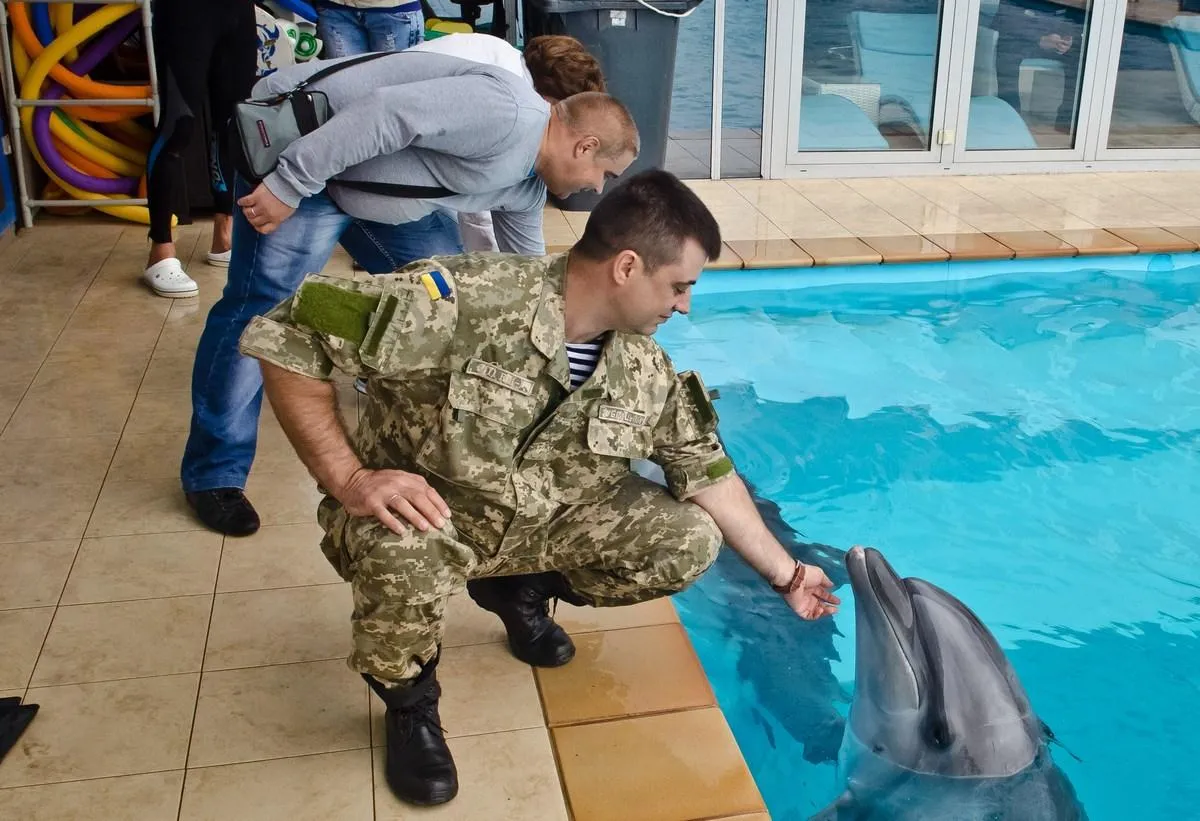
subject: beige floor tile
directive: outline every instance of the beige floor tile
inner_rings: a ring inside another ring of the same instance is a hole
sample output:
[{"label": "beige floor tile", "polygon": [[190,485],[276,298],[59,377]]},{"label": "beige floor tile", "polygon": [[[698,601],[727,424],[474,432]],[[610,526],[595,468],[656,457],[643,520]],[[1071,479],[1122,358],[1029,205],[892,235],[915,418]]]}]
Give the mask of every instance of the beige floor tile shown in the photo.
[{"label": "beige floor tile", "polygon": [[21,786],[183,769],[195,703],[198,674],[183,675],[30,689],[26,701],[40,705],[39,713],[23,737],[0,766],[0,787]]},{"label": "beige floor tile", "polygon": [[1098,229],[1050,231],[1052,234],[1074,245],[1078,250],[1080,255],[1132,254],[1137,252],[1137,247],[1104,230]]},{"label": "beige floor tile", "polygon": [[1012,249],[983,233],[968,233],[966,234],[928,234],[926,238],[949,253],[951,260],[976,260],[1011,259],[1014,255]]},{"label": "beige floor tile", "polygon": [[190,390],[194,357],[194,347],[186,347],[176,349],[160,346],[151,359],[140,387],[141,392],[189,392],[188,412],[190,413]]},{"label": "beige floor tile", "polygon": [[882,255],[856,237],[846,237],[844,238],[825,238],[815,239],[797,238],[796,243],[814,259],[814,265],[822,266],[841,265],[878,264],[882,261]]},{"label": "beige floor tile", "polygon": [[139,384],[151,352],[161,332],[156,325],[145,327],[128,326],[119,329],[109,328],[97,330],[68,327],[55,341],[51,354],[52,359],[61,359],[77,363],[76,375],[91,375],[91,369],[78,367],[90,358],[95,361],[101,356],[105,365],[103,370],[112,376],[119,374],[126,379],[134,379],[134,388]]},{"label": "beige floor tile", "polygon": [[144,374],[152,345],[152,341],[139,351],[105,349],[102,342],[98,342],[89,350],[86,342],[79,345],[82,350],[68,354],[61,354],[54,350],[43,364],[32,384],[32,388],[50,391],[101,393],[127,393],[138,389]]},{"label": "beige floor tile", "polygon": [[0,610],[49,606],[57,604],[78,549],[79,540],[66,540],[0,545],[0,566],[4,569],[0,576]]},{"label": "beige floor tile", "polygon": [[140,392],[134,404],[124,433],[131,436],[184,432],[188,430],[192,406],[190,388],[185,390]]},{"label": "beige floor tile", "polygon": [[615,630],[663,624],[674,624],[680,621],[671,599],[664,597],[629,606],[596,608],[587,606],[579,607],[565,603],[560,603],[555,617],[557,622],[572,634],[582,634],[606,630]]},{"label": "beige floor tile", "polygon": [[568,817],[549,738],[545,729],[539,728],[479,736],[451,739],[449,745],[459,774],[460,792],[452,802],[437,808],[419,809],[403,803],[392,795],[385,782],[383,750],[375,750],[375,796],[377,821],[405,821],[428,818],[449,821],[567,821]]},{"label": "beige floor tile", "polygon": [[1018,231],[1016,232],[994,232],[989,235],[1013,251],[1015,258],[1042,257],[1074,257],[1077,253],[1077,249],[1069,243],[1044,231]]},{"label": "beige floor tile", "polygon": [[366,749],[188,770],[179,821],[347,821],[371,821],[373,814],[373,786],[371,752]]},{"label": "beige floor tile", "polygon": [[[4,430],[19,403],[27,390],[32,374],[25,381],[17,381],[17,374],[7,373],[3,377],[4,381],[0,386],[0,431]],[[11,368],[11,362],[6,367]]]},{"label": "beige floor tile", "polygon": [[173,821],[177,818],[184,774],[183,770],[106,778],[10,789],[0,795],[0,802],[12,819],[23,821],[139,821]]},{"label": "beige floor tile", "polygon": [[316,585],[338,584],[341,580],[322,552],[320,545],[324,533],[318,524],[309,524],[266,526],[248,538],[225,538],[216,590],[221,593]]},{"label": "beige floor tile", "polygon": [[762,240],[754,241],[747,240],[728,242],[729,247],[743,260],[744,266],[749,269],[761,268],[807,267],[812,265],[812,258],[791,240]]},{"label": "beige floor tile", "polygon": [[76,539],[82,536],[97,499],[97,489],[89,484],[53,484],[0,486],[0,543]]},{"label": "beige floor tile", "polygon": [[862,241],[881,254],[884,263],[903,263],[940,261],[948,259],[948,253],[936,244],[921,236],[863,236]]},{"label": "beige floor tile", "polygon": [[551,726],[710,706],[716,702],[713,692],[681,624],[670,624],[587,634],[576,637],[576,658],[561,668],[536,670],[547,719]]},{"label": "beige floor tile", "polygon": [[62,604],[82,604],[212,594],[221,555],[222,535],[205,531],[191,531],[180,533],[91,538],[83,540],[62,599]]},{"label": "beige floor tile", "polygon": [[54,614],[54,607],[0,611],[0,689],[19,689],[27,686]]},{"label": "beige floor tile", "polygon": [[32,686],[71,684],[117,679],[190,673],[201,669],[211,604],[209,595],[136,601],[66,606],[59,607],[34,672]]},{"label": "beige floor tile", "polygon": [[87,530],[87,536],[94,537],[192,531],[203,527],[194,517],[177,483],[159,479],[112,480],[105,482]]},{"label": "beige floor tile", "polygon": [[[440,713],[448,738],[533,728],[545,726],[542,709],[531,667],[515,659],[504,644],[486,644],[445,648],[436,673],[443,692]],[[372,696],[371,707],[374,723],[373,742],[376,747],[384,745],[383,708],[378,698]]]},{"label": "beige floor tile", "polygon": [[54,439],[11,439],[0,436],[0,485],[13,484],[49,484],[66,481],[78,484],[91,484],[98,491],[110,464],[117,444],[117,437],[112,434],[108,435]]},{"label": "beige floor tile", "polygon": [[466,594],[462,593],[451,597],[447,605],[445,634],[443,640],[443,647],[455,647],[473,645],[502,643],[506,642],[506,633],[502,623],[494,614],[481,608]]},{"label": "beige floor tile", "polygon": [[743,240],[753,240],[784,239],[788,238],[782,229],[761,213],[743,202],[735,208],[714,209],[713,213],[717,220],[721,229],[722,238],[726,241]]},{"label": "beige floor tile", "polygon": [[722,252],[719,258],[711,261],[705,266],[705,270],[734,270],[744,268],[744,263],[742,259],[730,246],[727,241],[722,244]]},{"label": "beige floor tile", "polygon": [[326,585],[218,594],[216,600],[205,658],[205,670],[231,669],[272,664],[345,658],[351,650],[351,630],[350,619],[353,603],[349,584]]},{"label": "beige floor tile", "polygon": [[121,433],[134,402],[134,389],[109,390],[100,392],[74,389],[31,388],[18,406],[5,431],[5,436],[11,439],[22,438],[76,437]]},{"label": "beige floor tile", "polygon": [[191,768],[367,748],[370,744],[367,702],[367,685],[340,660],[204,673],[199,696],[188,764]]},{"label": "beige floor tile", "polygon": [[1173,232],[1158,227],[1140,228],[1113,227],[1106,229],[1120,239],[1133,244],[1138,248],[1140,253],[1191,253],[1197,251],[1197,244]]},{"label": "beige floor tile", "polygon": [[302,468],[294,471],[276,472],[252,471],[247,483],[246,493],[259,513],[263,525],[278,525],[311,523],[316,521],[316,509],[323,496],[318,490],[315,480]]},{"label": "beige floor tile", "polygon": [[1170,232],[1190,242],[1193,242],[1200,246],[1200,225],[1192,225],[1188,226],[1172,226],[1169,228]]},{"label": "beige floor tile", "polygon": [[719,708],[712,708],[557,728],[552,731],[565,787],[575,821],[628,821],[630,807],[638,808],[638,821],[681,821],[750,813],[764,810],[762,800]]},{"label": "beige floor tile", "polygon": [[121,438],[108,473],[108,480],[153,479],[179,482],[180,464],[187,436],[186,430],[171,433],[136,435],[125,433]]}]

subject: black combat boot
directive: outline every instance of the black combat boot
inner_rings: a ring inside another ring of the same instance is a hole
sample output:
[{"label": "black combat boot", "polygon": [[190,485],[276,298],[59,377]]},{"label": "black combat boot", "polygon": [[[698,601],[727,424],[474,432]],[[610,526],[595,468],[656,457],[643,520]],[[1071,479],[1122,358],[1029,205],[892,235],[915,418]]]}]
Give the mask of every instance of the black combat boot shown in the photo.
[{"label": "black combat boot", "polygon": [[406,802],[425,806],[445,803],[456,797],[458,790],[457,771],[445,739],[438,711],[440,688],[435,676],[436,657],[409,686],[388,689],[373,677],[364,674],[364,678],[386,705],[386,781],[395,795]]},{"label": "black combat boot", "polygon": [[575,653],[575,646],[567,633],[550,618],[549,600],[555,598],[575,604],[585,604],[569,587],[562,575],[556,572],[470,580],[467,585],[468,594],[481,607],[494,613],[500,617],[507,631],[510,649],[515,657],[531,665],[541,667],[559,667],[570,661]]}]

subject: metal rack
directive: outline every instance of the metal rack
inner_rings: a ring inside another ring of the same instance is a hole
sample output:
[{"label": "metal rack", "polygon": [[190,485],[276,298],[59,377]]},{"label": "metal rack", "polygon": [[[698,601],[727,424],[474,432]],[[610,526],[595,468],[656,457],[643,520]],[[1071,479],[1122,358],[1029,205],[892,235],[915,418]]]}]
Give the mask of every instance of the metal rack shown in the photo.
[{"label": "metal rack", "polygon": [[86,106],[90,107],[113,106],[148,105],[152,111],[154,124],[158,124],[160,113],[160,100],[152,33],[151,0],[36,0],[41,3],[74,3],[80,5],[134,5],[140,7],[144,42],[147,56],[151,97],[123,99],[77,99],[37,100],[20,98],[15,76],[9,44],[8,5],[13,0],[0,0],[0,63],[3,63],[4,91],[9,117],[9,127],[16,168],[18,195],[23,228],[33,227],[32,208],[38,207],[147,205],[146,198],[110,199],[68,199],[44,200],[31,197],[25,166],[25,148],[19,113],[22,108]]}]

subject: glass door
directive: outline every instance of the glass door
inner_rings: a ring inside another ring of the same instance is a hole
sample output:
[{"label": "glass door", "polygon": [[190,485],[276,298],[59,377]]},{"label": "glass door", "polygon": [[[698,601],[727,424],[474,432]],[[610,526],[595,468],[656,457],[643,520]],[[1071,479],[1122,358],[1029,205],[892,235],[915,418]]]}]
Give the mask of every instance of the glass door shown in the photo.
[{"label": "glass door", "polygon": [[953,94],[948,43],[952,5],[942,0],[814,0],[786,4],[780,11],[779,30],[792,45],[777,49],[781,59],[790,50],[788,105],[777,105],[775,110],[786,113],[787,123],[776,121],[774,133],[787,136],[782,150],[787,166],[858,163],[932,163],[942,161],[945,147],[954,137],[945,130],[946,100]]},{"label": "glass door", "polygon": [[1102,118],[1102,134],[1098,147],[1099,158],[1125,160],[1200,158],[1200,0],[1117,0],[1110,52],[1115,63],[1104,89],[1105,108]]},{"label": "glass door", "polygon": [[956,162],[1054,160],[1083,160],[1094,97],[1089,91],[1095,84],[1093,67],[1104,68],[1096,31],[1102,22],[1093,11],[1093,0],[969,0],[966,4],[969,24],[964,34],[973,51],[969,93],[960,98],[957,118],[964,136],[955,150]]}]

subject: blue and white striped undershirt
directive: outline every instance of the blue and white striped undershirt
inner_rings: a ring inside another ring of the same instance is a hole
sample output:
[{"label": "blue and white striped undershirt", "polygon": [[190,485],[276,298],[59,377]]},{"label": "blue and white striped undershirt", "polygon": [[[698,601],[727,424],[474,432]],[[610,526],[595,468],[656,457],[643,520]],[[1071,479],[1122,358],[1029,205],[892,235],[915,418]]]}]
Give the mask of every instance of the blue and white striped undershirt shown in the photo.
[{"label": "blue and white striped undershirt", "polygon": [[566,343],[567,352],[570,366],[570,389],[574,390],[580,387],[593,373],[602,353],[605,337],[601,336],[591,341],[582,343]]}]

